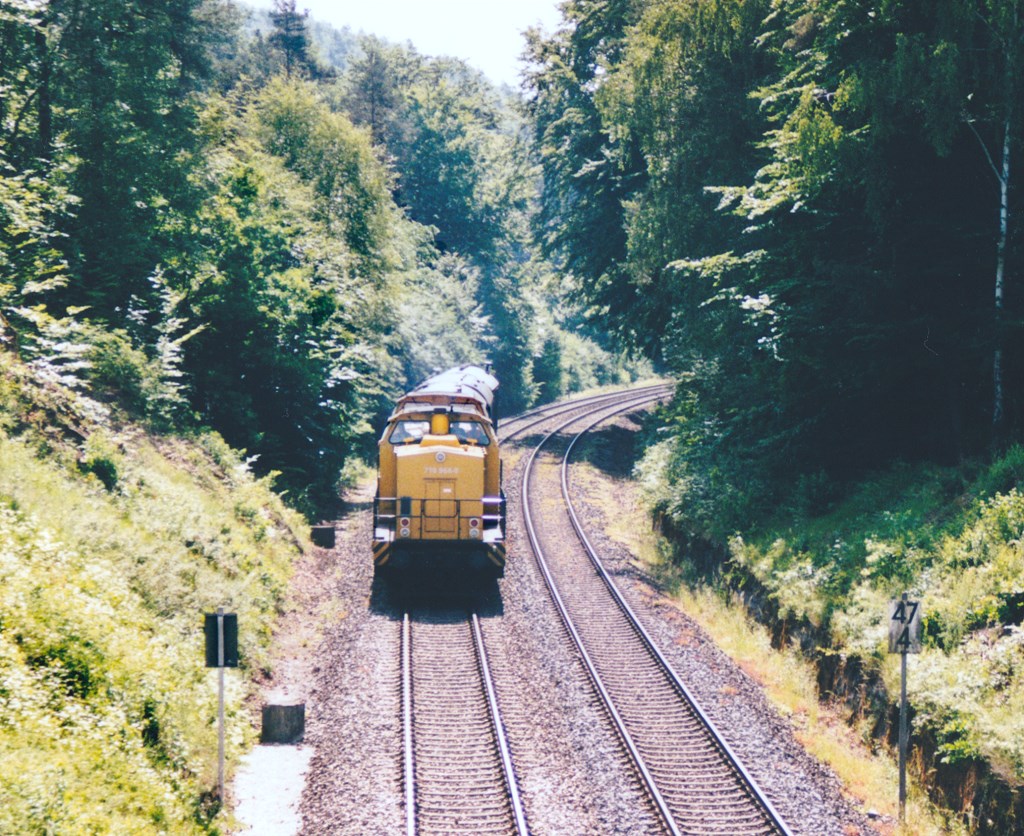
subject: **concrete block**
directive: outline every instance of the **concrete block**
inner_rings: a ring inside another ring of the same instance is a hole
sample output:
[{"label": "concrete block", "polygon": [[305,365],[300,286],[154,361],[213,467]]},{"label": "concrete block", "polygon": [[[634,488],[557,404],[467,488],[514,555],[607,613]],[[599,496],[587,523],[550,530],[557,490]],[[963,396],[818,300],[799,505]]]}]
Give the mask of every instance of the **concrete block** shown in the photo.
[{"label": "concrete block", "polygon": [[335,535],[335,529],[333,525],[317,525],[312,527],[311,532],[311,538],[313,543],[319,547],[328,548],[334,548],[336,540]]},{"label": "concrete block", "polygon": [[304,735],[305,713],[305,703],[294,705],[267,705],[262,708],[261,743],[296,744],[302,742]]}]

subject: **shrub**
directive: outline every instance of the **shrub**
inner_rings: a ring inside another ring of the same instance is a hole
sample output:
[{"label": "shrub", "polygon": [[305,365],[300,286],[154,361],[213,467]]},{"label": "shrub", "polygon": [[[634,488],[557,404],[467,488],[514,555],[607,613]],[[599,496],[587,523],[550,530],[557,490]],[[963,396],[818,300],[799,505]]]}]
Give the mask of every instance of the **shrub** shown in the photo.
[{"label": "shrub", "polygon": [[[34,382],[13,365],[2,395],[19,413],[9,429],[23,432],[21,440],[0,432],[0,833],[207,832],[217,830],[217,807],[207,802],[215,777],[216,735],[210,732],[216,704],[215,682],[203,666],[201,616],[221,605],[239,614],[241,668],[228,674],[229,763],[252,732],[241,711],[249,673],[267,667],[267,645],[297,545],[300,522],[217,436],[204,441],[217,458],[192,442],[173,438],[148,439],[136,426],[114,433],[108,420],[73,392]],[[41,438],[49,455],[40,459]]]}]

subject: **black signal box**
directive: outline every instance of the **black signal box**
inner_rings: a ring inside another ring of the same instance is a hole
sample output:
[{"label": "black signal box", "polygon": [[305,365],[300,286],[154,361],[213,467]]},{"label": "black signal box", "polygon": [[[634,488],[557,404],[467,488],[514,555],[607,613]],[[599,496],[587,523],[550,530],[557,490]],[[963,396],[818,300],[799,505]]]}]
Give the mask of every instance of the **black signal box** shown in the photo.
[{"label": "black signal box", "polygon": [[[238,625],[237,614],[214,614],[206,613],[204,617],[205,649],[206,667],[212,668],[223,667],[238,667]],[[219,651],[218,622],[223,619],[223,659],[219,659]]]}]

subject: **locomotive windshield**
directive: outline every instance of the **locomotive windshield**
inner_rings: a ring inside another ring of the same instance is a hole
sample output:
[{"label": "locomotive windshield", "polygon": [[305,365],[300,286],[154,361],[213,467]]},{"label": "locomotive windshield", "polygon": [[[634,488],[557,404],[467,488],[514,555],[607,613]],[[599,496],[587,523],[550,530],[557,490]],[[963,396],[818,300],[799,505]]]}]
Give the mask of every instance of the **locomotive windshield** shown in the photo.
[{"label": "locomotive windshield", "polygon": [[425,420],[408,420],[396,422],[389,439],[392,444],[417,443],[421,440],[424,435],[429,433],[430,425],[429,421]]},{"label": "locomotive windshield", "polygon": [[[394,445],[419,443],[425,435],[430,434],[430,422],[426,420],[403,420],[395,423],[389,438],[390,443]],[[464,420],[450,422],[449,433],[455,436],[460,443],[464,444],[471,443],[480,446],[486,446],[490,445],[490,439],[483,425],[476,421]]]},{"label": "locomotive windshield", "polygon": [[460,443],[474,443],[481,446],[485,446],[489,445],[490,441],[484,427],[479,423],[475,421],[453,421],[450,425],[450,433],[456,436]]}]

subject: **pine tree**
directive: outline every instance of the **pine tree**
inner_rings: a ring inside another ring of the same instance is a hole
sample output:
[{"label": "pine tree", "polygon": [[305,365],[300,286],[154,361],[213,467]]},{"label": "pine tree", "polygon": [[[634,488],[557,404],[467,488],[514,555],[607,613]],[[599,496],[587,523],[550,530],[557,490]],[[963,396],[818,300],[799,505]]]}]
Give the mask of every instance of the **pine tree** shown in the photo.
[{"label": "pine tree", "polygon": [[269,37],[269,42],[283,54],[286,73],[290,78],[293,74],[303,77],[314,78],[319,77],[319,70],[312,53],[312,45],[307,25],[308,11],[300,13],[296,11],[296,0],[274,0],[274,7],[270,15],[274,28]]}]

